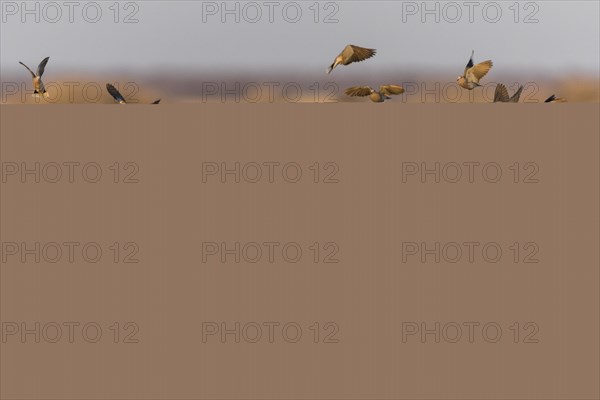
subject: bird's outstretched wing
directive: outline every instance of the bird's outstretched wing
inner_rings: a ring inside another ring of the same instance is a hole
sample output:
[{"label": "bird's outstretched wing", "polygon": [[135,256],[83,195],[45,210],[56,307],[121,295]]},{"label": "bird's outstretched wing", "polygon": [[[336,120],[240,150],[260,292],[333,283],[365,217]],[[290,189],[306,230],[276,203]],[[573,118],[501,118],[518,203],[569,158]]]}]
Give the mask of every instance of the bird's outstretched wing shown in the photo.
[{"label": "bird's outstretched wing", "polygon": [[398,85],[381,85],[380,88],[380,92],[385,95],[387,96],[392,95],[397,95],[401,94],[405,92],[404,88]]},{"label": "bird's outstretched wing", "polygon": [[354,97],[358,96],[359,97],[369,96],[373,91],[372,87],[366,86],[359,86],[355,87],[351,87],[345,90],[346,95]]},{"label": "bird's outstretched wing", "polygon": [[557,97],[554,94],[549,97],[549,98],[545,100],[545,103],[552,103],[567,102],[567,100],[566,99]]},{"label": "bird's outstretched wing", "polygon": [[365,48],[353,45],[348,45],[343,51],[342,55],[344,59],[348,59],[349,62],[358,62],[363,61],[372,57],[376,54],[376,49]]},{"label": "bird's outstretched wing", "polygon": [[151,104],[159,104],[161,100],[162,99],[159,99],[155,101]]},{"label": "bird's outstretched wing", "polygon": [[472,53],[468,63],[467,64],[464,71],[464,76],[466,76],[468,70],[474,65],[473,58],[474,54],[474,50],[472,50]]},{"label": "bird's outstretched wing", "polygon": [[518,103],[521,94],[523,89],[523,86],[520,86],[518,89],[509,100],[509,102],[514,103]]},{"label": "bird's outstretched wing", "polygon": [[20,64],[23,66],[29,71],[33,78],[37,77],[36,76],[34,72],[26,65],[23,62],[19,61],[19,65]]},{"label": "bird's outstretched wing", "polygon": [[49,58],[50,57],[45,57],[38,66],[37,71],[37,76],[41,77],[43,75],[47,62],[48,64]]},{"label": "bird's outstretched wing", "polygon": [[126,103],[125,99],[124,98],[120,93],[112,84],[108,83],[106,86],[107,90],[111,96],[116,100],[114,101]]},{"label": "bird's outstretched wing", "polygon": [[494,97],[494,102],[507,102],[509,101],[509,97],[508,92],[506,86],[500,83],[496,87]]},{"label": "bird's outstretched wing", "polygon": [[487,60],[485,61],[480,63],[470,68],[467,72],[467,73],[466,77],[472,81],[473,77],[477,80],[479,80],[485,76],[491,69],[493,65],[492,61],[491,60]]}]

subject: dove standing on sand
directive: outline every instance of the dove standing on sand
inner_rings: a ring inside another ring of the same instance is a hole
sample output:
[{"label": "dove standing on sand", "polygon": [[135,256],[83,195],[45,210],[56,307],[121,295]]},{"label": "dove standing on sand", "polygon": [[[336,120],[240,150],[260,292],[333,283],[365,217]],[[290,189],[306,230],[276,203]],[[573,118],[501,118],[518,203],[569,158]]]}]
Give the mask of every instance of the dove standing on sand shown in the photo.
[{"label": "dove standing on sand", "polygon": [[554,94],[545,100],[545,103],[558,103],[567,102],[567,100],[566,99],[557,97]]},{"label": "dove standing on sand", "polygon": [[396,85],[380,85],[379,92],[368,86],[360,86],[348,88],[345,92],[347,96],[357,97],[355,96],[362,97],[369,96],[371,101],[377,103],[382,103],[387,99],[391,99],[390,95],[398,95],[404,93],[405,89],[400,86]]},{"label": "dove standing on sand", "polygon": [[520,86],[516,92],[514,93],[512,97],[509,97],[508,92],[506,86],[502,84],[498,84],[495,89],[494,102],[499,102],[518,103],[521,94],[524,86]]},{"label": "dove standing on sand", "polygon": [[473,61],[474,50],[473,49],[471,57],[468,63],[465,68],[463,76],[459,76],[457,79],[458,84],[462,87],[469,90],[473,90],[475,87],[480,86],[479,81],[489,72],[493,65],[492,60],[487,60],[475,65]]},{"label": "dove standing on sand", "polygon": [[354,62],[358,62],[363,61],[372,57],[376,54],[376,50],[374,49],[365,48],[353,45],[347,45],[339,55],[335,59],[331,66],[327,70],[328,75],[339,65],[348,65]]},{"label": "dove standing on sand", "polygon": [[[108,83],[106,85],[107,90],[109,93],[115,100],[118,104],[127,104],[126,100],[125,99],[121,94],[112,84]],[[159,99],[150,104],[159,104],[161,100]]]},{"label": "dove standing on sand", "polygon": [[48,97],[45,87],[41,79],[45,69],[46,65],[49,61],[49,57],[45,57],[38,66],[36,73],[35,73],[26,65],[23,62],[19,61],[19,64],[23,65],[30,73],[32,77],[32,80],[34,88],[34,92],[33,96],[40,95],[40,94],[45,97]]}]

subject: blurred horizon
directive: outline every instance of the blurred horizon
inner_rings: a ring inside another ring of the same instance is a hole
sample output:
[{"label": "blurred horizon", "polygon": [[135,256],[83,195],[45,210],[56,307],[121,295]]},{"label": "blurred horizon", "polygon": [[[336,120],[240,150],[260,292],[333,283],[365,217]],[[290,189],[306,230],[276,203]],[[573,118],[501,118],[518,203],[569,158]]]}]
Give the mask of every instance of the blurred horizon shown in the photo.
[{"label": "blurred horizon", "polygon": [[[406,90],[405,94],[395,97],[391,102],[490,102],[493,98],[495,84],[504,83],[512,94],[520,84],[525,87],[520,102],[542,102],[552,94],[567,98],[569,102],[600,102],[600,80],[588,75],[575,75],[566,80],[559,76],[531,77],[515,74],[490,74],[480,88],[472,91],[464,90],[457,85],[453,76],[417,71],[403,73],[394,71],[371,74],[362,74],[356,71],[350,74],[327,75],[323,73],[301,72],[288,75],[284,73],[245,73],[210,71],[200,71],[176,74],[151,73],[137,74],[129,72],[54,74],[44,81],[50,97],[49,103],[82,102],[114,103],[113,99],[105,92],[105,85],[109,82],[118,88],[129,102],[149,102],[161,97],[166,102],[263,102],[289,100],[293,102],[358,102],[368,100],[363,98],[349,98],[344,93],[345,89],[352,86],[370,86],[376,88],[383,84],[395,84],[403,86]],[[31,98],[33,87],[28,74],[21,73],[3,77],[0,103],[31,103],[40,102]],[[83,93],[86,89],[92,100],[85,100]],[[73,91],[75,99],[67,100],[68,93]]]}]

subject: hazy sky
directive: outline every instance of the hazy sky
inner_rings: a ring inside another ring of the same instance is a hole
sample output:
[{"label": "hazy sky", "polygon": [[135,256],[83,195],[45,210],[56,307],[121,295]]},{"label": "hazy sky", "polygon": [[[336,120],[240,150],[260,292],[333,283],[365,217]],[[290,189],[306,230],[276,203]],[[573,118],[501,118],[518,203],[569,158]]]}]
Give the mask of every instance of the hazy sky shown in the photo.
[{"label": "hazy sky", "polygon": [[[33,67],[45,56],[50,56],[53,71],[94,69],[149,70],[159,68],[184,68],[195,70],[214,68],[262,71],[268,68],[284,71],[292,68],[324,70],[341,49],[348,43],[377,48],[380,54],[364,68],[462,68],[474,48],[476,60],[493,59],[496,69],[512,70],[519,68],[555,74],[577,72],[598,73],[600,66],[599,1],[519,1],[487,1],[427,2],[426,7],[434,12],[424,15],[423,2],[399,1],[267,1],[220,1],[120,1],[115,8],[116,1],[73,1],[70,7],[65,0],[53,2],[26,2],[31,14],[26,14],[21,1],[1,0],[2,20],[0,35],[1,67],[5,74],[20,69],[19,60]],[[139,22],[123,23],[127,16]],[[225,15],[224,7],[234,12]]]}]

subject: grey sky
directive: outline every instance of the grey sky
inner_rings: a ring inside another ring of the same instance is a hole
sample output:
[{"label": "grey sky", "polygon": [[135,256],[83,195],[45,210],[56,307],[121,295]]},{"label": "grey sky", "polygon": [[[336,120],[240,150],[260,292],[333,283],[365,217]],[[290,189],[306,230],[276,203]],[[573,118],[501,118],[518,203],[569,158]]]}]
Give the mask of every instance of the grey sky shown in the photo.
[{"label": "grey sky", "polygon": [[[221,22],[221,2],[191,1],[120,1],[119,23],[115,23],[115,1],[98,1],[102,14],[98,23],[86,22],[82,14],[85,1],[73,8],[74,23],[69,22],[69,9],[62,0],[44,9],[45,2],[39,2],[40,22],[36,23],[34,14],[26,15],[27,22],[23,24],[21,2],[2,0],[2,21],[0,33],[1,67],[5,74],[19,69],[19,59],[34,67],[45,55],[50,57],[53,71],[109,69],[122,70],[149,70],[160,68],[213,69],[246,69],[252,71],[296,69],[324,70],[336,54],[348,43],[377,48],[380,53],[364,67],[374,71],[380,68],[457,68],[456,75],[468,59],[471,49],[475,49],[475,60],[493,59],[496,69],[513,70],[519,68],[553,74],[579,72],[598,74],[600,63],[599,1],[519,1],[519,22],[515,23],[515,1],[472,2],[474,23],[469,22],[469,8],[464,1],[438,3],[440,23],[436,23],[434,14],[427,15],[427,22],[422,22],[421,2],[393,1],[320,1],[319,23],[315,23],[315,1],[298,1],[302,14],[297,23],[286,22],[295,18],[297,6],[284,1],[271,6],[262,1],[238,3],[240,23],[235,22],[235,15],[226,15],[226,23]],[[131,12],[139,22],[127,24],[121,21]],[[323,23],[326,16],[333,12],[339,22]],[[256,23],[247,22],[256,16],[257,4],[263,15]],[[497,23],[487,22],[496,18],[497,4],[503,13]],[[49,22],[56,16],[57,4],[63,16],[55,23]],[[94,18],[96,7],[87,7],[89,17]],[[538,23],[523,23],[528,14]],[[269,9],[273,10],[274,23],[269,22]],[[457,17],[455,4],[459,6],[462,16]],[[437,2],[428,2],[427,6],[433,10]],[[36,2],[28,2],[28,7],[33,10]],[[236,2],[228,2],[228,7],[234,9]],[[284,19],[284,5],[288,10]]]}]

